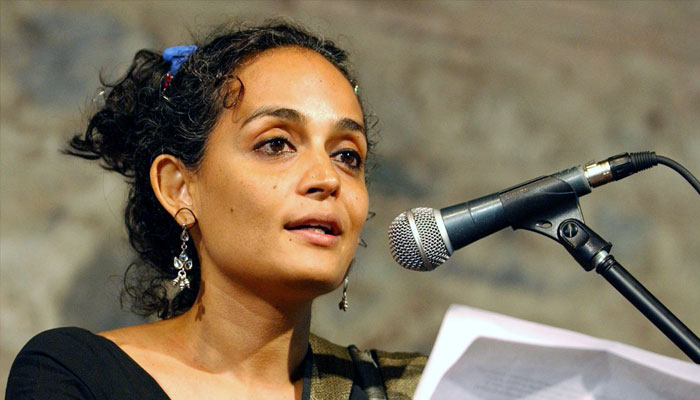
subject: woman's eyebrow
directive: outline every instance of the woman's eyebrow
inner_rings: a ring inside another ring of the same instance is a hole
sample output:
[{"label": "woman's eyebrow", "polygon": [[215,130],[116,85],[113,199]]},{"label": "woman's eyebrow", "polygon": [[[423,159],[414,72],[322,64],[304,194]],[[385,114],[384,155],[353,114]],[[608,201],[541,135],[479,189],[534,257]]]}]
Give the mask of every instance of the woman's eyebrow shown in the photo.
[{"label": "woman's eyebrow", "polygon": [[[298,111],[293,109],[280,107],[272,107],[266,106],[258,109],[245,119],[241,126],[242,127],[256,119],[269,116],[278,118],[292,122],[304,124],[308,120],[306,116]],[[341,131],[356,131],[366,135],[364,126],[360,123],[350,118],[339,118],[334,125],[334,130]]]},{"label": "woman's eyebrow", "polygon": [[338,131],[358,131],[364,135],[366,134],[364,126],[358,122],[352,119],[348,118],[340,118],[334,125],[334,129]]},{"label": "woman's eyebrow", "polygon": [[305,123],[307,119],[304,115],[297,111],[292,109],[287,108],[273,107],[261,107],[245,119],[241,126],[242,127],[254,120],[260,118],[267,116],[275,117],[293,122],[300,123]]}]

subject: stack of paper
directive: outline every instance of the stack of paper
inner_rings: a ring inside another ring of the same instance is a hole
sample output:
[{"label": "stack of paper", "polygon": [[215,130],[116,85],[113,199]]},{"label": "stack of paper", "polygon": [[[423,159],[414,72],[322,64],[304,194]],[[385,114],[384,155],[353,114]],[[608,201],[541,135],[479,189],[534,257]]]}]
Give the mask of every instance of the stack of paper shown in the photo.
[{"label": "stack of paper", "polygon": [[627,345],[468,307],[452,305],[447,313],[414,399],[419,400],[481,399],[492,400],[520,399],[535,400],[583,400],[598,399],[613,400],[700,399],[700,366],[649,352]]}]

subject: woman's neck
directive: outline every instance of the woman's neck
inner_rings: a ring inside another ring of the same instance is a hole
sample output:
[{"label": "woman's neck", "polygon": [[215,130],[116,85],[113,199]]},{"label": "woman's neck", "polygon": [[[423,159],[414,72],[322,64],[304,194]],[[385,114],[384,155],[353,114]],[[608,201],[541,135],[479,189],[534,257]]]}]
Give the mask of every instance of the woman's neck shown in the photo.
[{"label": "woman's neck", "polygon": [[249,291],[209,285],[202,281],[198,298],[190,310],[176,317],[150,324],[140,325],[99,333],[117,344],[155,379],[164,391],[173,399],[190,398],[202,393],[205,387],[210,398],[300,399],[304,366],[303,361],[308,348],[311,301],[290,306],[291,302],[269,302]]},{"label": "woman's neck", "polygon": [[268,384],[287,384],[301,378],[303,369],[302,362],[308,348],[311,303],[284,308],[265,300],[246,290],[235,290],[209,285],[203,280],[199,295],[191,309],[166,323],[171,326],[172,338],[188,356],[195,367],[221,375],[231,375],[246,381],[262,380]]}]

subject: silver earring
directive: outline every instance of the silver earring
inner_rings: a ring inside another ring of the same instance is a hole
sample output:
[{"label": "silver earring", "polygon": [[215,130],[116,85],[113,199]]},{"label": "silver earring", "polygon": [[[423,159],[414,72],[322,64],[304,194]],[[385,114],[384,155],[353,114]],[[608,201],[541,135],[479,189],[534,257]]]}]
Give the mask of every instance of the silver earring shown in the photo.
[{"label": "silver earring", "polygon": [[346,312],[349,306],[347,292],[349,280],[347,275],[344,280],[344,285],[341,300],[338,305],[340,310],[344,312]]},{"label": "silver earring", "polygon": [[190,283],[186,271],[190,271],[193,265],[192,260],[190,260],[186,252],[187,246],[186,242],[189,240],[189,235],[187,229],[187,224],[183,223],[180,238],[182,242],[181,247],[181,252],[178,256],[174,257],[174,263],[173,261],[174,268],[178,271],[177,276],[172,282],[172,286],[179,286],[179,290],[183,290],[185,288],[190,288]]}]

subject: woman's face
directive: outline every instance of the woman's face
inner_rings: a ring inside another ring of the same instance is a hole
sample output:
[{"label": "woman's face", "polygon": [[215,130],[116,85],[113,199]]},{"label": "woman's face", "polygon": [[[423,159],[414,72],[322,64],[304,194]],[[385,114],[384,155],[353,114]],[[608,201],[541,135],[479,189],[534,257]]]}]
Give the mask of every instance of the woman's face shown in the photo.
[{"label": "woman's face", "polygon": [[242,101],[232,111],[226,108],[208,140],[201,168],[192,176],[191,188],[199,232],[197,247],[202,264],[202,278],[208,286],[224,282],[254,291],[257,295],[290,296],[304,299],[328,292],[340,284],[353,257],[368,210],[368,197],[364,177],[364,162],[367,150],[362,111],[350,84],[334,66],[315,52],[297,48],[281,48],[260,53],[240,69],[237,74],[244,86]]}]

